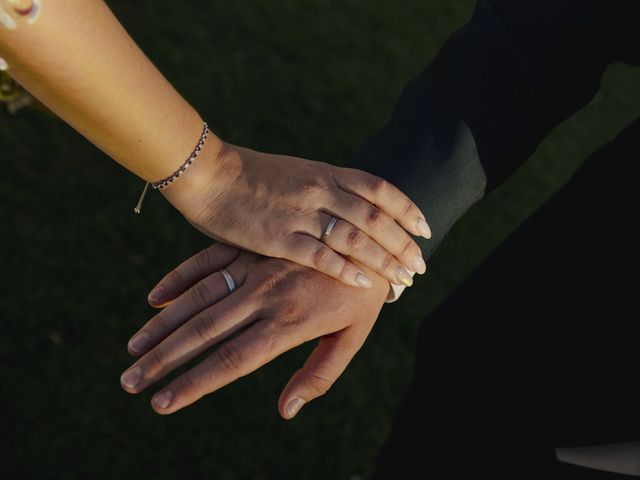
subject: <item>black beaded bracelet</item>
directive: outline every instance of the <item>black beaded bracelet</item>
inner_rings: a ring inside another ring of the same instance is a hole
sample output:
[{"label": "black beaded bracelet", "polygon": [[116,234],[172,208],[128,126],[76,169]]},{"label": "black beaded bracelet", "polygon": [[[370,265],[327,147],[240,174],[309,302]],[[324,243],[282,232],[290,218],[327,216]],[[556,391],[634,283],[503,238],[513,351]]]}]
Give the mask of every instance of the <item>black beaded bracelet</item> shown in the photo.
[{"label": "black beaded bracelet", "polygon": [[163,189],[183,174],[197,157],[201,151],[203,147],[209,132],[208,126],[205,121],[203,131],[198,144],[188,159],[171,175],[161,180],[154,182],[147,182],[142,193],[137,205],[134,209],[134,213],[141,213],[141,209],[143,201],[150,184],[155,189]]}]

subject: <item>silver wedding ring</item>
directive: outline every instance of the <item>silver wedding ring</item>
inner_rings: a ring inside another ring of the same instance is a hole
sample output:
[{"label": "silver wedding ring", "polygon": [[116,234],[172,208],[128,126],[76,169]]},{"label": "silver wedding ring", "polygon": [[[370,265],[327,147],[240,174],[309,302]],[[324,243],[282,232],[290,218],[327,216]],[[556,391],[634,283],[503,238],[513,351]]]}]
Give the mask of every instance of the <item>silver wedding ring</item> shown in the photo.
[{"label": "silver wedding ring", "polygon": [[324,242],[328,238],[332,231],[335,225],[338,220],[338,218],[334,216],[332,216],[332,217],[324,231],[320,240]]},{"label": "silver wedding ring", "polygon": [[220,272],[224,278],[226,282],[229,289],[229,293],[232,293],[236,288],[235,282],[234,281],[231,275],[226,269],[221,269]]}]

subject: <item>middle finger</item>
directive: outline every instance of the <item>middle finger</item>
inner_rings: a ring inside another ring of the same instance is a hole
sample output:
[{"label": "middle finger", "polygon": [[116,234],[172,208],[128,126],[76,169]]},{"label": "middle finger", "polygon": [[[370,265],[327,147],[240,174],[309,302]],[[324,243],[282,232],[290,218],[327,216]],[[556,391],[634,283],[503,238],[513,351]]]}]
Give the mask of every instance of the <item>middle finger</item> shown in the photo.
[{"label": "middle finger", "polygon": [[121,383],[123,388],[130,393],[137,393],[159,380],[177,368],[188,362],[207,349],[226,339],[244,327],[252,323],[258,318],[259,310],[252,299],[250,292],[245,289],[240,289],[212,306],[204,310],[182,325],[174,332],[135,362],[121,377]]},{"label": "middle finger", "polygon": [[[345,220],[338,220],[330,234],[324,241],[332,249],[357,261],[367,266],[394,284],[411,286],[413,281],[412,277],[402,264],[393,256],[361,230]],[[414,265],[413,271],[421,271],[420,266]],[[320,214],[326,217],[327,224],[331,217],[325,214]]]}]

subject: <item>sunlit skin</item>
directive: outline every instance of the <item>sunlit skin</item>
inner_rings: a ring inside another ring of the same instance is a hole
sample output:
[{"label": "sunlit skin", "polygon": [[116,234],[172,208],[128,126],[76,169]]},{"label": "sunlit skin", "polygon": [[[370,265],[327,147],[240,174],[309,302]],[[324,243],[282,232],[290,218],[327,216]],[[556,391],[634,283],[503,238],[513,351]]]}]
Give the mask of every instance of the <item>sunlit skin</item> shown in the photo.
[{"label": "sunlit skin", "polygon": [[[221,244],[216,244],[186,261],[165,277],[149,295],[150,305],[163,309],[137,332],[129,342],[129,352],[139,358],[121,377],[122,388],[131,393],[139,393],[205,351],[213,349],[202,361],[175,378],[152,398],[152,408],[159,414],[171,414],[261,367],[283,353],[305,342],[320,338],[319,343],[301,369],[295,372],[281,393],[277,409],[283,418],[290,419],[306,404],[327,392],[362,346],[375,323],[387,293],[386,281],[372,272],[373,288],[364,290],[346,286],[320,273],[285,260],[264,257]],[[237,290],[230,294],[226,283],[219,271],[222,267],[228,270],[237,285]],[[229,339],[243,329],[242,333]]]},{"label": "sunlit skin", "polygon": [[[25,17],[26,24],[33,24],[38,19],[42,0],[0,0],[0,27],[11,28],[17,28],[22,21],[19,17]],[[9,65],[5,59],[0,56],[0,71],[8,71]],[[0,92],[0,101],[10,101],[11,99],[4,95],[7,92]],[[5,8],[17,15],[18,17],[12,16],[8,14]],[[1,79],[2,83],[1,87],[6,85],[6,79]],[[18,96],[23,94],[21,87]]]},{"label": "sunlit skin", "polygon": [[32,24],[36,21],[39,15],[39,10],[42,0],[0,0],[0,25],[8,29],[15,29],[22,25],[23,23]]},{"label": "sunlit skin", "polygon": [[14,11],[20,15],[24,16],[28,15],[33,11],[34,5],[33,0],[5,0],[5,2],[12,7]]},{"label": "sunlit skin", "polygon": [[[371,288],[371,280],[349,256],[396,284],[411,285],[411,272],[425,273],[426,267],[419,247],[410,235],[431,236],[425,216],[410,199],[390,183],[359,170],[339,168],[325,163],[254,151],[226,143],[211,132],[199,157],[179,179],[161,191],[167,200],[182,213],[191,224],[214,239],[268,256],[284,258],[320,271],[350,286]],[[173,174],[191,154],[202,132],[204,119],[172,86],[138,47],[102,0],[56,0],[43,5],[37,22],[26,28],[0,29],[0,56],[8,62],[10,74],[36,98],[121,165],[147,181],[157,181]],[[340,219],[328,242],[321,242],[319,238],[333,215]],[[25,10],[30,6],[23,0],[2,0],[6,8]],[[215,96],[215,85],[209,94]]]}]

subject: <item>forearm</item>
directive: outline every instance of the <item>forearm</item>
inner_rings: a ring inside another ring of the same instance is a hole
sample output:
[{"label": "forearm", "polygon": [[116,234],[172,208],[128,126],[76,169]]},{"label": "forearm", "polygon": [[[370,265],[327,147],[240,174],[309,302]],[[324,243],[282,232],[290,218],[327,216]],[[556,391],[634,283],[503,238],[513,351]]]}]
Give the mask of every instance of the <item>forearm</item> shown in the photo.
[{"label": "forearm", "polygon": [[[124,167],[146,180],[155,181],[171,174],[194,148],[203,125],[201,117],[170,84],[133,41],[102,0],[44,0],[38,20],[30,25],[20,24],[14,29],[0,28],[0,55],[9,63],[9,73],[38,99],[90,141]],[[217,149],[220,142],[212,134],[207,142],[208,148]]]}]

